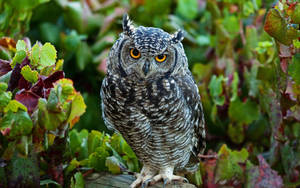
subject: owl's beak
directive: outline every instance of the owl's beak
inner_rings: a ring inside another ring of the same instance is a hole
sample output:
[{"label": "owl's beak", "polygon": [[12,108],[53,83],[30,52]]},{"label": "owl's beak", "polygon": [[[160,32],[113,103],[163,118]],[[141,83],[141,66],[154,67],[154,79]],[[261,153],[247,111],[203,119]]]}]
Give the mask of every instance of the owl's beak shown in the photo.
[{"label": "owl's beak", "polygon": [[145,61],[145,62],[142,69],[144,73],[145,77],[146,76],[150,69],[150,62],[149,61]]}]

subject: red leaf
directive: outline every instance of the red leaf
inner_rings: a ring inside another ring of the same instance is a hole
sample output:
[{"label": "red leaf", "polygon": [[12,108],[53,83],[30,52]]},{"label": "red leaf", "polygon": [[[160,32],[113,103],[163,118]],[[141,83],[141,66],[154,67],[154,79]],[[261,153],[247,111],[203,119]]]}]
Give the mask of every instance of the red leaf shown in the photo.
[{"label": "red leaf", "polygon": [[[17,63],[13,69],[8,85],[8,91],[13,91],[17,86],[20,90],[21,89],[28,87],[26,84],[24,85],[19,85],[19,80],[21,79],[22,75],[21,76],[21,71],[22,67],[26,66],[24,65],[29,65],[30,63],[29,59],[28,58],[27,56],[22,62],[21,64]],[[22,80],[20,84],[24,84],[24,82],[23,83]]]},{"label": "red leaf", "polygon": [[53,87],[53,83],[60,79],[64,78],[64,72],[62,71],[58,71],[52,74],[47,78],[44,80],[44,84],[45,88],[51,88]]},{"label": "red leaf", "polygon": [[29,90],[30,89],[32,85],[29,81],[25,80],[25,79],[22,75],[18,82],[18,89],[22,90],[21,89]]},{"label": "red leaf", "polygon": [[97,68],[99,72],[105,73],[106,75],[107,71],[107,58],[103,59]]},{"label": "red leaf", "polygon": [[283,187],[283,181],[281,177],[281,176],[278,175],[276,171],[272,170],[269,165],[261,155],[258,156],[259,163],[259,167],[255,167],[253,168],[258,168],[259,175],[260,176],[256,177],[255,187],[266,187],[279,188]]},{"label": "red leaf", "polygon": [[211,188],[217,188],[218,186],[219,185],[215,184],[215,171],[217,160],[216,158],[212,158],[210,159],[206,159],[205,162],[205,173],[206,171],[204,178],[203,177],[204,183],[204,187]]},{"label": "red leaf", "polygon": [[0,59],[0,76],[4,75],[8,72],[12,70],[10,65],[9,61],[4,60]]},{"label": "red leaf", "polygon": [[9,135],[10,131],[10,128],[5,128],[7,129],[1,130],[2,135],[4,136]]},{"label": "red leaf", "polygon": [[29,113],[31,114],[34,110],[36,107],[38,103],[38,99],[40,98],[39,96],[30,91],[27,91],[23,89],[24,90],[19,91],[15,96],[15,99],[20,102],[27,107]]},{"label": "red leaf", "polygon": [[45,98],[45,94],[44,83],[42,78],[38,78],[40,79],[32,86],[31,91],[37,95],[41,97]]},{"label": "red leaf", "polygon": [[13,91],[18,85],[19,80],[21,76],[21,68],[19,63],[17,63],[13,69],[8,85],[8,89],[6,90],[10,91]]}]

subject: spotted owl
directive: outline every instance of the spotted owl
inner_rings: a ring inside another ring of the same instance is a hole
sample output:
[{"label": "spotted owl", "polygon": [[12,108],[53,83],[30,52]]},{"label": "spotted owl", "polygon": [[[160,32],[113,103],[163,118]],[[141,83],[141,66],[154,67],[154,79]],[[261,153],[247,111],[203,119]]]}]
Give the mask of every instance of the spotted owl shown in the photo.
[{"label": "spotted owl", "polygon": [[119,132],[129,144],[139,159],[143,164],[143,168],[137,178],[131,185],[131,187],[153,183],[163,180],[165,184],[174,181],[184,181],[183,177],[174,174],[175,172],[186,171],[196,171],[199,164],[197,155],[205,150],[205,132],[203,111],[200,97],[197,86],[188,67],[188,61],[181,42],[184,33],[180,30],[172,34],[170,34],[158,28],[140,26],[135,28],[127,15],[123,15],[123,31],[118,39],[113,46],[110,52],[107,63],[107,74],[102,83],[101,91],[102,107],[102,113],[104,121],[107,127]]}]

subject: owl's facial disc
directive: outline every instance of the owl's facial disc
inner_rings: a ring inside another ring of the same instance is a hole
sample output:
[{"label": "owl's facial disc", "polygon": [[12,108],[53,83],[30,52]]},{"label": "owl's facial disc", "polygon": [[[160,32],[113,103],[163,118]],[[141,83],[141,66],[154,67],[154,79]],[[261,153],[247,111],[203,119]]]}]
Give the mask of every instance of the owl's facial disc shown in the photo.
[{"label": "owl's facial disc", "polygon": [[138,60],[137,60],[135,64],[131,67],[131,71],[139,77],[142,78],[148,78],[156,75],[156,73],[159,73],[160,69],[157,63],[156,61],[155,63],[154,57],[150,56],[143,56]]}]

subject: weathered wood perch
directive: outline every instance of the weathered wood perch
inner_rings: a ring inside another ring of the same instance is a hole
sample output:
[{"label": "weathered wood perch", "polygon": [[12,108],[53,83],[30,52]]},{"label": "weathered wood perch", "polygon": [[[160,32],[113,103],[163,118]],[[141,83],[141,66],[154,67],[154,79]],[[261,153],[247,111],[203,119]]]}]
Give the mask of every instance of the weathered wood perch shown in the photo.
[{"label": "weathered wood perch", "polygon": [[[126,174],[120,175],[114,175],[102,173],[93,173],[85,178],[85,182],[86,182],[85,188],[129,188],[130,184],[135,180],[134,176],[130,175],[124,175]],[[196,188],[195,186],[191,184],[185,183],[172,182],[172,184],[168,184],[165,188]],[[156,184],[148,187],[149,188],[162,188],[163,186],[162,182],[160,182]]]}]

